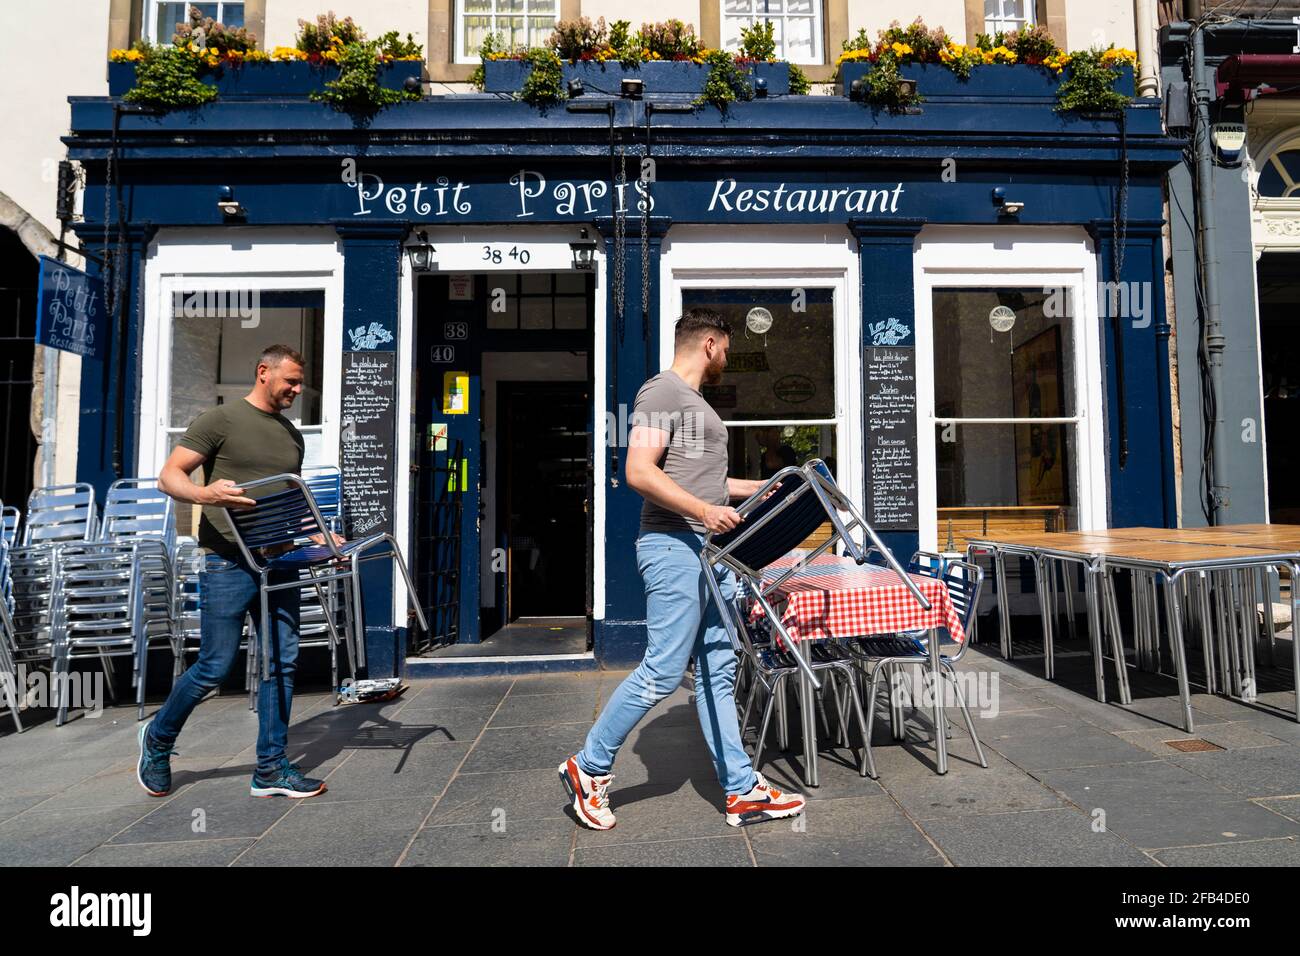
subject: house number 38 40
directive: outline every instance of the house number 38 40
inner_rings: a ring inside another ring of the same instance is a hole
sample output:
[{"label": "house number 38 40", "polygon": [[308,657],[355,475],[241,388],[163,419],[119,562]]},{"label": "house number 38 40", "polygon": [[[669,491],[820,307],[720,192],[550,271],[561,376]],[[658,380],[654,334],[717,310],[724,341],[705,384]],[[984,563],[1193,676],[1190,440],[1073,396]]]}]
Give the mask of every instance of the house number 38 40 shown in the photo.
[{"label": "house number 38 40", "polygon": [[469,326],[467,322],[462,321],[444,322],[444,338],[448,340],[464,340],[468,339]]}]

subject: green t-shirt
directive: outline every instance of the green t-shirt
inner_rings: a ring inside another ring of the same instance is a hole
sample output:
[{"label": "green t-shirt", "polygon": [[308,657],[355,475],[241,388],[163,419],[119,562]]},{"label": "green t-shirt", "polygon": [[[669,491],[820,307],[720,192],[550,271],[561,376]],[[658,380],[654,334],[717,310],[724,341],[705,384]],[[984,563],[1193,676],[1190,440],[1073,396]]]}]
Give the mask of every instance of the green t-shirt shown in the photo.
[{"label": "green t-shirt", "polygon": [[[205,485],[221,479],[230,479],[238,485],[257,479],[285,473],[299,474],[304,456],[304,440],[297,428],[281,414],[264,412],[242,398],[206,411],[194,420],[179,441],[181,446],[204,455],[203,478]],[[203,506],[198,538],[200,546],[228,560],[239,560],[240,554],[223,508]],[[278,484],[256,489],[248,497],[256,498],[282,489]]]}]

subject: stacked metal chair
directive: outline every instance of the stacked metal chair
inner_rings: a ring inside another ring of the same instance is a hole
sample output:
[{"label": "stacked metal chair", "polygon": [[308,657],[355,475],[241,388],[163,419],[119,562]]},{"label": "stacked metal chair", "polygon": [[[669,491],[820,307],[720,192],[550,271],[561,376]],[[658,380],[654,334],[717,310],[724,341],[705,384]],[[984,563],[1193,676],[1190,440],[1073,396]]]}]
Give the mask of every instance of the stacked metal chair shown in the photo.
[{"label": "stacked metal chair", "polygon": [[[929,603],[854,505],[836,485],[825,463],[814,458],[802,466],[789,466],[778,471],[756,493],[735,508],[745,520],[729,533],[706,535],[700,557],[706,581],[735,650],[747,660],[751,681],[741,734],[760,690],[767,696],[754,755],[754,767],[760,766],[764,743],[774,708],[783,711],[778,727],[784,745],[785,692],[791,677],[803,672],[815,692],[823,687],[817,675],[828,676],[841,686],[834,696],[840,713],[841,739],[847,744],[847,722],[840,692],[850,698],[864,743],[859,773],[875,775],[869,736],[852,663],[832,649],[815,645],[807,656],[789,651],[794,644],[767,597],[808,562],[842,544],[853,559],[862,564],[868,555],[866,540],[897,574],[923,608]],[[737,603],[725,600],[714,571],[722,566],[735,572],[745,595],[762,611],[758,623],[750,622]],[[790,553],[827,521],[833,532],[813,551],[765,583],[762,570]],[[764,640],[765,633],[779,635],[782,646]],[[862,532],[863,543],[853,540],[854,531]],[[846,525],[841,512],[850,516]]]},{"label": "stacked metal chair", "polygon": [[93,487],[85,483],[37,488],[31,492],[21,532],[9,554],[14,603],[13,620],[15,656],[18,664],[54,665],[56,638],[63,632],[63,596],[59,555],[65,546],[93,541],[97,532],[97,512]]},{"label": "stacked metal chair", "polygon": [[[132,684],[136,692],[138,720],[143,718],[149,651],[159,647],[169,649],[175,662],[178,651],[175,637],[173,578],[174,528],[172,499],[158,488],[156,478],[120,479],[110,486],[105,504],[101,532],[96,541],[63,544],[57,557],[62,627],[56,629],[53,665],[54,686],[64,690],[73,658],[98,657],[102,663],[110,695],[116,698],[112,682],[111,657],[132,656]],[[63,724],[68,706],[67,695],[60,692],[56,724]]]},{"label": "stacked metal chair", "polygon": [[16,509],[12,509],[13,523],[9,524],[10,508],[0,503],[0,516],[4,516],[0,528],[0,706],[9,708],[17,733],[23,731],[20,713],[21,698],[15,654],[16,648],[16,638],[13,620],[14,607],[9,557],[11,546],[16,539],[18,514]]},{"label": "stacked metal chair", "polygon": [[[931,661],[926,631],[856,638],[844,643],[868,690],[863,694],[868,704],[867,746],[870,750],[870,729],[874,724],[875,703],[882,681],[887,690],[891,723],[896,738],[902,738],[902,712],[889,676],[902,665],[919,665],[929,693],[942,693],[942,687],[929,687],[928,666]],[[929,552],[917,552],[909,563],[908,572],[943,579],[962,623],[964,634],[949,636],[957,646],[956,654],[939,653],[940,673],[951,682],[968,731],[982,768],[988,765],[954,667],[971,642],[983,577],[983,571],[974,563],[945,559]]]}]

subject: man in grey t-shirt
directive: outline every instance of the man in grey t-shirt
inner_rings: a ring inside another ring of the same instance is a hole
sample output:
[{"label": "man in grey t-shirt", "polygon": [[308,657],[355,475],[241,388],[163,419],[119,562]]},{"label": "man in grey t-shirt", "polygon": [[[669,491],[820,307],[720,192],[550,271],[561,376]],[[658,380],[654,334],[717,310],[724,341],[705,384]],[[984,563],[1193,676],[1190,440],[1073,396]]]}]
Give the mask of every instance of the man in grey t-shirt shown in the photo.
[{"label": "man in grey t-shirt", "polygon": [[[721,533],[736,527],[742,518],[727,502],[755,494],[763,482],[727,477],[727,434],[725,425],[699,392],[700,384],[718,384],[726,365],[731,329],[721,315],[709,309],[691,309],[677,322],[673,366],[643,384],[635,401],[626,470],[627,484],[645,498],[636,547],[638,567],[645,583],[648,644],[642,663],[617,687],[588,736],[583,749],[560,765],[558,772],[571,797],[578,822],[600,831],[616,825],[607,794],[614,757],[634,727],[654,705],[671,694],[681,683],[690,659],[695,658],[695,700],[699,717],[726,799],[726,822],[735,826],[796,815],[804,809],[803,797],[773,788],[754,769],[741,740],[734,699],[736,658],[717,607],[711,604],[699,556],[705,532]],[[734,599],[736,579],[729,571],[718,571],[718,582],[726,600]]]}]

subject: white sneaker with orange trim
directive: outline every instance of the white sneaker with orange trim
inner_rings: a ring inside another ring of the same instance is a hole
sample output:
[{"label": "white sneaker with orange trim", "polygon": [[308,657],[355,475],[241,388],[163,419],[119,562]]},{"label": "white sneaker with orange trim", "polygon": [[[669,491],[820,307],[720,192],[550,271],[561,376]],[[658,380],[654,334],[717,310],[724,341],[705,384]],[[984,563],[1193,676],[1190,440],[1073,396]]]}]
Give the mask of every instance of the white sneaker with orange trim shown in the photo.
[{"label": "white sneaker with orange trim", "polygon": [[760,773],[756,773],[757,780],[750,792],[743,795],[728,795],[726,802],[726,823],[731,826],[743,826],[755,823],[795,816],[803,812],[805,805],[805,799],[799,794],[784,792],[771,786]]},{"label": "white sneaker with orange trim", "polygon": [[615,816],[609,808],[608,787],[613,778],[613,773],[596,777],[587,774],[579,767],[575,754],[557,768],[560,778],[573,801],[573,807],[579,821],[588,828],[595,830],[608,830],[614,828],[616,821]]}]

